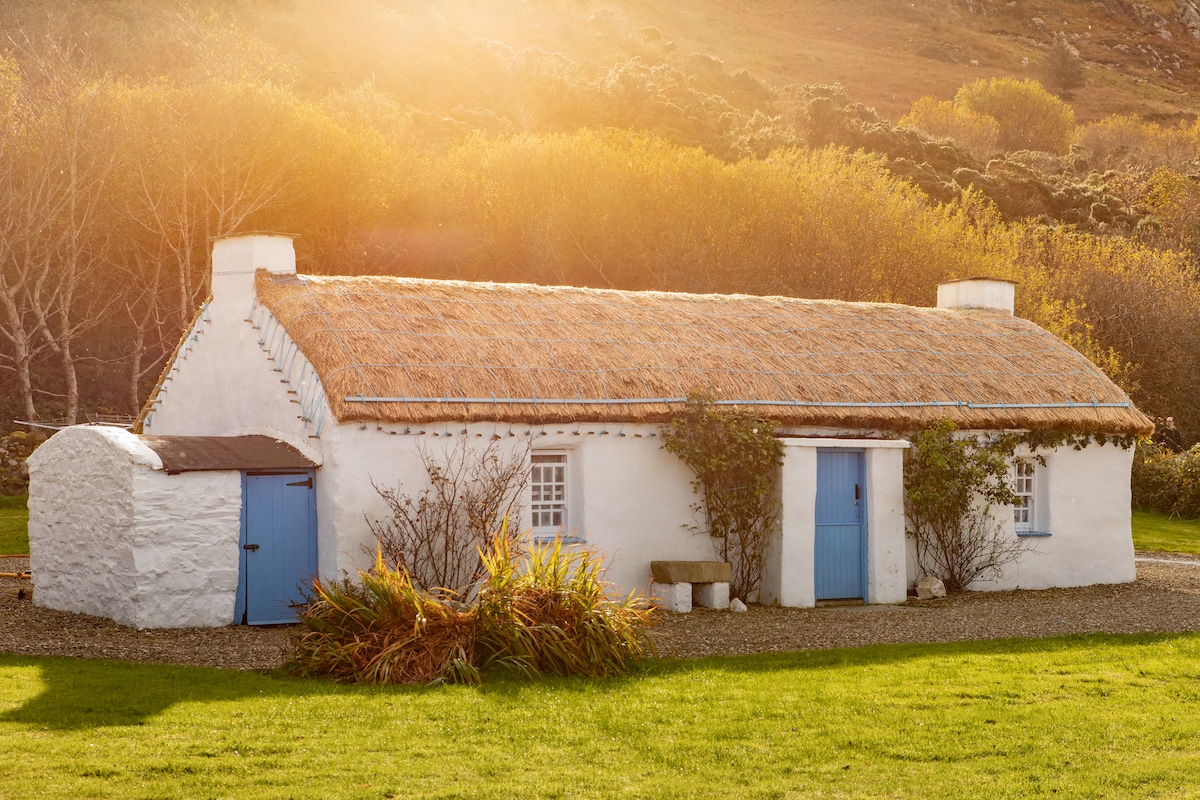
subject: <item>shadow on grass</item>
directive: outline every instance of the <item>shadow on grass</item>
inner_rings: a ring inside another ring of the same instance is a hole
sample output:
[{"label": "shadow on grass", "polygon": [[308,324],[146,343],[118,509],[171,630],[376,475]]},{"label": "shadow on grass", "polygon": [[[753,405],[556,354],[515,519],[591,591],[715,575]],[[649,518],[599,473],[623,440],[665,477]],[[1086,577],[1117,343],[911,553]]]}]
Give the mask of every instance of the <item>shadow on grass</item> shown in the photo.
[{"label": "shadow on grass", "polygon": [[[38,694],[0,716],[1,721],[62,730],[141,725],[177,703],[234,703],[246,698],[357,694],[419,695],[430,691],[445,691],[444,687],[389,686],[385,687],[343,685],[317,679],[300,679],[229,670],[111,661],[0,655],[0,671],[13,668],[38,667],[42,684]],[[480,687],[455,687],[455,691],[505,697],[550,690],[574,693],[607,694],[623,691],[640,682],[695,673],[722,673],[726,678],[772,672],[803,672],[877,665],[928,658],[1008,656],[1065,653],[1080,649],[1122,651],[1174,640],[1200,642],[1200,634],[1085,635],[1042,639],[1016,639],[939,643],[881,645],[859,648],[689,659],[639,661],[631,675],[607,679],[563,678],[530,679],[504,673],[489,674]],[[0,699],[12,688],[0,688]]]},{"label": "shadow on grass", "polygon": [[41,692],[0,716],[0,721],[13,722],[58,730],[140,725],[179,702],[234,702],[243,697],[306,691],[293,682],[277,680],[262,674],[214,669],[112,661],[0,656],[0,670],[35,666],[40,672]]}]

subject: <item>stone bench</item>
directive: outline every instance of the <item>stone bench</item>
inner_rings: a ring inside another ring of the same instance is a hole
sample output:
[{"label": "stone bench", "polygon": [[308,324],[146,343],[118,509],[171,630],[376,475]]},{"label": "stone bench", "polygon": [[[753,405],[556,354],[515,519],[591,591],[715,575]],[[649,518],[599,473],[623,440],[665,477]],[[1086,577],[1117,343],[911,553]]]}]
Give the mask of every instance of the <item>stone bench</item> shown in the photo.
[{"label": "stone bench", "polygon": [[689,613],[693,605],[717,609],[728,609],[730,604],[729,589],[732,574],[730,564],[726,562],[710,561],[651,561],[652,580],[650,593],[656,604],[668,611],[679,613]]}]

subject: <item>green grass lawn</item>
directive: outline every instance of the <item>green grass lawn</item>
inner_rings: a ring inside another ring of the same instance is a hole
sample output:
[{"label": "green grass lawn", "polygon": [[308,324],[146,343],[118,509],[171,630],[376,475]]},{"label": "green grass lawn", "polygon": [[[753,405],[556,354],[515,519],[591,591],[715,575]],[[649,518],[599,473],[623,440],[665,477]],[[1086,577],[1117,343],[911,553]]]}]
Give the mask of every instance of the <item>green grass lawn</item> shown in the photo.
[{"label": "green grass lawn", "polygon": [[26,498],[22,496],[0,496],[0,555],[28,554],[28,536],[27,532],[28,514],[26,507]]},{"label": "green grass lawn", "polygon": [[1200,554],[1200,520],[1169,519],[1161,513],[1134,510],[1132,520],[1134,547],[1141,550],[1153,550]]},{"label": "green grass lawn", "polygon": [[481,687],[368,688],[208,669],[111,662],[0,656],[0,796],[7,798],[339,797],[656,797],[1102,797],[1196,796],[1200,788],[1200,635],[1145,635],[895,646],[647,664],[632,678],[613,680],[490,681]]}]

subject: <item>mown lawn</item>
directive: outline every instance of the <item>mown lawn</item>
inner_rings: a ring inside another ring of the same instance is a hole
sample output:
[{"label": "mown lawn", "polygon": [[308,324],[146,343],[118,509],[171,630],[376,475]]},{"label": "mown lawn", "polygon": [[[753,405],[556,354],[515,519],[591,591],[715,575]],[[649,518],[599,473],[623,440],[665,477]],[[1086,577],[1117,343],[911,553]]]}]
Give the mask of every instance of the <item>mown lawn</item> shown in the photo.
[{"label": "mown lawn", "polygon": [[26,498],[22,496],[0,496],[0,555],[28,554],[28,536],[27,532],[28,514],[26,507]]},{"label": "mown lawn", "polygon": [[1133,515],[1133,536],[1135,548],[1142,550],[1153,550],[1200,554],[1200,520],[1168,519],[1166,515],[1156,512],[1134,510]]},{"label": "mown lawn", "polygon": [[898,646],[646,664],[636,676],[619,680],[490,681],[482,687],[368,688],[198,668],[0,656],[0,794],[7,798],[174,797],[564,797],[1110,797],[1193,796],[1200,791],[1200,635],[1144,635]]}]

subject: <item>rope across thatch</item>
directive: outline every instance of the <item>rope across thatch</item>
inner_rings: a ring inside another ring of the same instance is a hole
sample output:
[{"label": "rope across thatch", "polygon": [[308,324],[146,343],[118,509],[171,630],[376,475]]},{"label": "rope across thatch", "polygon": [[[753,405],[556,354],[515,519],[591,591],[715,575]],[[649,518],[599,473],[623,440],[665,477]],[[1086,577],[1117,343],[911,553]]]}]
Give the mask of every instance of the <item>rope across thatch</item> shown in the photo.
[{"label": "rope across thatch", "polygon": [[377,277],[290,277],[284,282],[261,270],[256,281],[259,299],[282,324],[318,372],[337,420],[421,423],[444,420],[534,423],[593,422],[660,422],[669,418],[692,389],[714,389],[720,402],[754,404],[759,415],[785,425],[912,430],[948,416],[964,428],[1055,429],[1126,434],[1150,432],[1151,425],[1115,384],[1078,352],[1032,323],[1003,313],[774,297],[701,295]]}]

